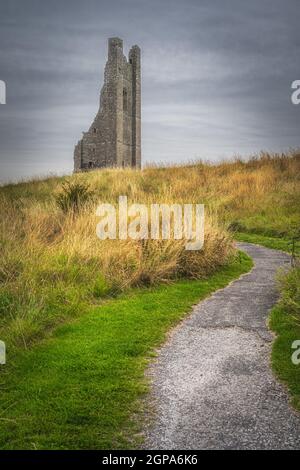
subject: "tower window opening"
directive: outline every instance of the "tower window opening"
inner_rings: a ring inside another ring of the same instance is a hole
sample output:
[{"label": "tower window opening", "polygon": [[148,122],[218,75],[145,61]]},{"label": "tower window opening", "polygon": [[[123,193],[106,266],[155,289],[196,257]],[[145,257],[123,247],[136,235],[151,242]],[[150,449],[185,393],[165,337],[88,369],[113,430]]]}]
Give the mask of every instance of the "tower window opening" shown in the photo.
[{"label": "tower window opening", "polygon": [[127,111],[128,107],[128,98],[127,91],[124,87],[123,92],[123,111]]}]

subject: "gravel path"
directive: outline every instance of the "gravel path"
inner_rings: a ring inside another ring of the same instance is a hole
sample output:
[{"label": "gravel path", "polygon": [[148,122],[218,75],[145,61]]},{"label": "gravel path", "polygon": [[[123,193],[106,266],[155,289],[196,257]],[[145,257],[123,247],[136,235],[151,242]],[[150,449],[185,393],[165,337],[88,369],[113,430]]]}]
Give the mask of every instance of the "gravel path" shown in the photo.
[{"label": "gravel path", "polygon": [[151,395],[156,412],[153,425],[146,431],[145,449],[300,449],[300,415],[290,408],[285,388],[276,381],[270,369],[271,344],[273,336],[266,326],[267,313],[277,300],[274,279],[278,268],[290,261],[287,254],[250,244],[243,243],[238,245],[253,258],[255,265],[252,271],[197,305],[190,316],[175,329],[166,345],[161,349],[157,360],[151,367],[149,373],[153,380]]}]

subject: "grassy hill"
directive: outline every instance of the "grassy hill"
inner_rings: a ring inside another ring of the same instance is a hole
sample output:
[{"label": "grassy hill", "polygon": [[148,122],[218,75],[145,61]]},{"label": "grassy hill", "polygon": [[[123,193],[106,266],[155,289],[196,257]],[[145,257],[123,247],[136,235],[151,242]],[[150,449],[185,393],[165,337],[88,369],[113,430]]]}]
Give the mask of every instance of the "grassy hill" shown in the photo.
[{"label": "grassy hill", "polygon": [[[152,167],[139,171],[114,169],[89,172],[60,178],[54,177],[7,185],[0,188],[1,231],[0,304],[0,315],[2,320],[0,335],[11,347],[27,347],[55,325],[84,311],[84,302],[98,303],[111,296],[133,287],[149,286],[180,278],[204,278],[229,262],[234,252],[232,241],[233,237],[288,248],[288,244],[299,229],[300,191],[300,154],[295,152],[288,155],[274,155],[262,154],[245,162],[239,159],[215,165],[200,162],[186,166],[164,167]],[[95,231],[98,219],[95,214],[95,208],[99,202],[117,203],[119,195],[128,195],[128,203],[205,203],[206,216],[204,249],[199,252],[186,252],[182,241],[99,241]],[[71,210],[63,211],[57,202],[65,182],[88,185],[93,197],[85,202],[76,214]]]},{"label": "grassy hill", "polygon": [[[245,162],[239,159],[214,165],[200,162],[185,166],[150,167],[138,172],[128,169],[108,169],[62,177],[53,177],[7,185],[0,188],[1,233],[0,296],[0,339],[7,343],[8,361],[1,374],[0,448],[123,448],[136,446],[139,439],[139,424],[130,418],[139,408],[139,399],[147,388],[144,378],[144,370],[154,348],[162,342],[168,329],[182,318],[193,304],[251,268],[251,260],[235,250],[234,239],[242,239],[290,251],[298,236],[300,216],[300,153],[295,152],[285,155],[260,155]],[[128,203],[205,203],[205,239],[203,251],[186,252],[183,240],[158,241],[110,240],[100,241],[96,235],[96,207],[101,201],[117,204],[119,195],[128,195]],[[279,339],[274,348],[274,368],[299,397],[298,376],[294,369],[288,372],[290,345]],[[299,291],[293,286],[291,301],[280,304],[280,316],[273,315],[273,326],[279,334],[284,333],[288,338],[296,323],[281,321],[291,302],[299,302]],[[76,204],[70,195],[70,188],[83,190]]]}]

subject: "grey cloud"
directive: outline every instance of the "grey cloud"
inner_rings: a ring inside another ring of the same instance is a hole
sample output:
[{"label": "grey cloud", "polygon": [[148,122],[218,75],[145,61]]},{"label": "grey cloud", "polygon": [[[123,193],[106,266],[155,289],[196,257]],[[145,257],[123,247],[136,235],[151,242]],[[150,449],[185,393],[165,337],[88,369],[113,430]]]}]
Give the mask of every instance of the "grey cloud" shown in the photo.
[{"label": "grey cloud", "polygon": [[73,146],[82,133],[89,125],[97,109],[107,51],[107,37],[117,35],[123,37],[126,51],[135,42],[142,47],[143,87],[143,161],[185,161],[199,157],[215,160],[238,153],[247,154],[263,149],[276,150],[299,146],[300,107],[293,106],[290,101],[290,83],[299,77],[299,52],[300,47],[299,16],[300,8],[298,0],[255,0],[251,2],[236,0],[152,0],[117,0],[113,2],[97,0],[54,0],[50,2],[12,0],[8,2],[0,1],[0,78],[7,82],[8,105],[0,106],[0,159],[2,180],[56,171],[61,172],[71,171]]}]

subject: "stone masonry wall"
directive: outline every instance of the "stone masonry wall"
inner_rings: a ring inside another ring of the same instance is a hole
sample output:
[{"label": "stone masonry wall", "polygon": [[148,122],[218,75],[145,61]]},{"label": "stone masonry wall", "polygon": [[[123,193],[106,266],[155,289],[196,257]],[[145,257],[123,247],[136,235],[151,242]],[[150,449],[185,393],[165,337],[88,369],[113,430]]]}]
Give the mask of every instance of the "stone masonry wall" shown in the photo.
[{"label": "stone masonry wall", "polygon": [[74,171],[79,171],[104,167],[141,167],[141,74],[140,49],[137,45],[130,49],[128,61],[123,52],[123,41],[118,38],[109,38],[108,43],[108,59],[105,67],[104,78],[104,84],[100,96],[100,105],[98,113],[88,131],[83,133],[82,139],[76,144],[74,154]]}]

